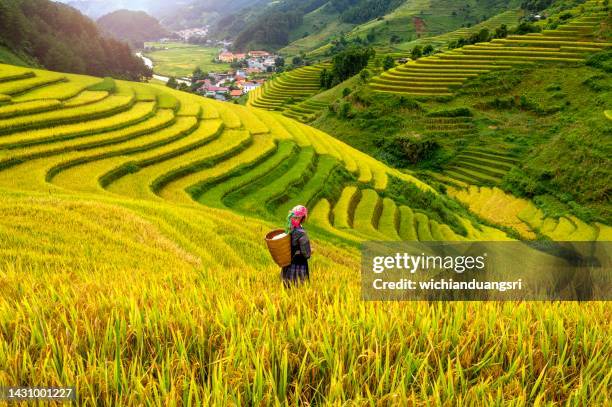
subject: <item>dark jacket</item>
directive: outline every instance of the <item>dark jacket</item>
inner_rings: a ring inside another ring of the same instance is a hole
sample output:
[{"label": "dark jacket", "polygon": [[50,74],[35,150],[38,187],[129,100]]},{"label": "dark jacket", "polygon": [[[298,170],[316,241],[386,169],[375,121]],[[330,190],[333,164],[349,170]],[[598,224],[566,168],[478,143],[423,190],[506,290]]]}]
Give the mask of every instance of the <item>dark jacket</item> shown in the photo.
[{"label": "dark jacket", "polygon": [[311,257],[311,251],[310,242],[308,236],[306,232],[302,227],[298,227],[291,232],[291,244],[292,264],[307,264],[307,260]]}]

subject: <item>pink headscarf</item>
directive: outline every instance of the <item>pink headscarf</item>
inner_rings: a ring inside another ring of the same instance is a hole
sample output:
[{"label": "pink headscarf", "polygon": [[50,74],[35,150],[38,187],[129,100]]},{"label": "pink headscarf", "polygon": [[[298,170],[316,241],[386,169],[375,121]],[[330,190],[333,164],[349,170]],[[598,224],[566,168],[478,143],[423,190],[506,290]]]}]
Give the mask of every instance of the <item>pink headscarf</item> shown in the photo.
[{"label": "pink headscarf", "polygon": [[290,231],[300,226],[303,219],[307,217],[308,211],[306,207],[301,205],[296,205],[289,213],[287,219],[287,231]]}]

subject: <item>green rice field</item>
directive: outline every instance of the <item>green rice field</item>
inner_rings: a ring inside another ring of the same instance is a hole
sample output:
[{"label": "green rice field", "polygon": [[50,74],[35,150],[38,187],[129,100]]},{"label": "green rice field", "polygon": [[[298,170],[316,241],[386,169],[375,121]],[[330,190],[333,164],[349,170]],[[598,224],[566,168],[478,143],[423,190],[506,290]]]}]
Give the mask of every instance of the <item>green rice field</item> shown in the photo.
[{"label": "green rice field", "polygon": [[225,72],[230,69],[230,64],[213,62],[221,50],[215,47],[208,47],[175,42],[161,43],[148,42],[144,45],[151,47],[164,48],[156,51],[145,52],[144,55],[152,60],[154,64],[154,72],[157,74],[170,77],[186,77],[192,74],[195,68],[199,67],[205,72]]}]

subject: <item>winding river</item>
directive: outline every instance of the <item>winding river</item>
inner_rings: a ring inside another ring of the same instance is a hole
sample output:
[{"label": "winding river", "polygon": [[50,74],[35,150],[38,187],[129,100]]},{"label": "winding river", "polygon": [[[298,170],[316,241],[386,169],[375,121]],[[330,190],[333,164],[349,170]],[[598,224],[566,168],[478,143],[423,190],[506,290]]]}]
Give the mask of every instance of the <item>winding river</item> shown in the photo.
[{"label": "winding river", "polygon": [[[136,57],[137,56],[143,60],[146,66],[152,69],[154,65],[152,60],[149,58],[145,56],[140,52],[136,53]],[[165,83],[167,83],[169,79],[169,77],[156,74],[153,74],[153,78],[161,81]],[[191,85],[191,81],[187,79],[181,78],[176,78],[177,82],[179,83],[183,83],[189,86]]]}]

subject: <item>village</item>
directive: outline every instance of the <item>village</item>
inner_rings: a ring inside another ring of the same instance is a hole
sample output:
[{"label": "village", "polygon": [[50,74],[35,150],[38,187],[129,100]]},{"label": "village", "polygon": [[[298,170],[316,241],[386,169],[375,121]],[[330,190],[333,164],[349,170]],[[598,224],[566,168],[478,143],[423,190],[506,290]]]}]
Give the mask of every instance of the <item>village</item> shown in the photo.
[{"label": "village", "polygon": [[277,55],[272,54],[265,51],[252,51],[245,53],[233,53],[224,48],[219,54],[216,59],[219,63],[229,63],[233,69],[223,73],[208,72],[208,78],[196,80],[194,86],[196,92],[204,96],[218,100],[224,101],[236,99],[263,85],[270,76],[278,70],[278,65],[282,66],[282,59]]}]

